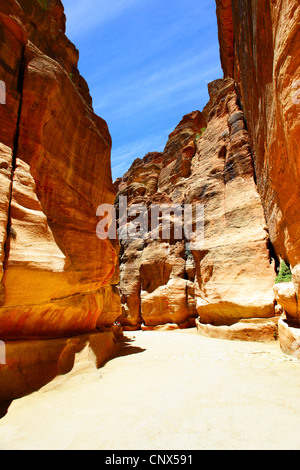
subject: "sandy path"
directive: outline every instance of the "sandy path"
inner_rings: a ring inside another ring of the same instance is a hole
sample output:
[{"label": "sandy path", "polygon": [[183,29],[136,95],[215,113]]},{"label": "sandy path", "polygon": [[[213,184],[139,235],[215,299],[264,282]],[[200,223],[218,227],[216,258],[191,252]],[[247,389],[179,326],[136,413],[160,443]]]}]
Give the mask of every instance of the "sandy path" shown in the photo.
[{"label": "sandy path", "polygon": [[143,450],[246,449],[300,449],[300,362],[282,355],[277,343],[271,344],[232,342],[201,337],[193,332],[138,332],[125,334],[133,341],[126,346],[121,355],[99,370],[88,368],[84,357],[80,358],[72,375],[58,379],[40,391],[15,402],[10,406],[8,414],[0,421],[0,449],[76,449]]}]

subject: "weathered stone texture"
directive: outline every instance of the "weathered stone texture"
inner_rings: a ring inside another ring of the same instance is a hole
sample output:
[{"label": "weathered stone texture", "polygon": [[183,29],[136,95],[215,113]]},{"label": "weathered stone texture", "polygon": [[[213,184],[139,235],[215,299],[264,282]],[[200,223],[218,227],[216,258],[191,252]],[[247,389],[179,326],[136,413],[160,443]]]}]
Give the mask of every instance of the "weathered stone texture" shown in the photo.
[{"label": "weathered stone texture", "polygon": [[[126,326],[134,327],[146,326],[153,327],[163,324],[177,324],[184,327],[193,325],[197,316],[205,323],[229,325],[245,318],[268,318],[274,316],[274,299],[273,286],[275,275],[275,265],[270,256],[268,231],[260,198],[256,188],[254,168],[244,114],[239,104],[234,81],[228,78],[224,80],[217,80],[209,85],[210,101],[201,114],[197,111],[185,116],[169,138],[163,153],[148,154],[143,160],[136,160],[122,180],[117,182],[119,190],[117,204],[120,196],[127,196],[130,205],[142,203],[149,208],[151,204],[200,204],[204,206],[204,244],[202,248],[191,250],[187,239],[175,240],[171,230],[170,237],[152,240],[150,228],[145,240],[122,241],[120,290],[122,295],[123,314],[120,320]],[[171,216],[174,225],[176,218]]]},{"label": "weathered stone texture", "polygon": [[96,237],[96,210],[99,203],[114,203],[115,193],[112,183],[110,160],[111,138],[105,121],[94,114],[88,86],[77,70],[78,52],[65,35],[65,17],[61,0],[56,0],[46,3],[33,0],[8,0],[0,4],[0,61],[1,79],[6,83],[6,105],[0,105],[0,183],[1,187],[0,222],[0,273],[1,279],[0,338],[52,337],[92,331],[98,323],[112,324],[121,311],[116,296],[111,297],[115,304],[111,312],[105,311],[105,318],[101,319],[105,301],[116,289],[110,284],[117,284],[118,247],[113,245],[109,240],[101,241]]}]

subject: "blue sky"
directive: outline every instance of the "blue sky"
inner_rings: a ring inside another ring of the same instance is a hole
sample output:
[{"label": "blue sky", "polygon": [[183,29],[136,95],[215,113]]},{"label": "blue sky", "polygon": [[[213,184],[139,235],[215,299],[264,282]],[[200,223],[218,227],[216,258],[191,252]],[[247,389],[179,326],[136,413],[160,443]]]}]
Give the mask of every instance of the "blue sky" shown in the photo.
[{"label": "blue sky", "polygon": [[96,113],[106,120],[112,137],[112,164],[113,180],[125,173],[135,158],[141,158],[150,151],[162,151],[171,133],[184,115],[195,110],[202,110],[208,100],[207,83],[223,76],[220,64],[215,0],[62,0],[64,5],[67,18],[67,35],[80,51],[79,70],[88,83],[93,100],[93,106]]}]

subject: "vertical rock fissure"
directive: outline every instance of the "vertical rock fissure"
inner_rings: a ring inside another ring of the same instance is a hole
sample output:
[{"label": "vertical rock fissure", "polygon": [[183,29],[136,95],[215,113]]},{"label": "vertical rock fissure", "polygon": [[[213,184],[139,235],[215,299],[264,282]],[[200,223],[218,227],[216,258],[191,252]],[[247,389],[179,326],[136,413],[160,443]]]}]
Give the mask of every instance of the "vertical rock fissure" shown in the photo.
[{"label": "vertical rock fissure", "polygon": [[[252,162],[253,170],[253,178],[256,188],[257,192],[261,199],[261,193],[259,189],[258,184],[256,164],[256,160],[254,156],[253,147],[250,135],[248,131],[248,126],[245,114],[244,115],[244,124],[248,134],[249,142],[249,150]],[[268,235],[267,247],[269,254],[270,265],[274,262],[274,269],[277,275],[280,264],[280,262],[274,247],[270,240],[270,235],[267,229]],[[241,111],[244,112],[244,108],[242,99],[239,95],[236,103]],[[263,210],[266,224],[266,227],[268,227],[267,216],[266,217],[265,207],[262,202],[261,206]],[[238,95],[238,88],[236,85],[236,91]]]},{"label": "vertical rock fissure", "polygon": [[16,235],[12,232],[11,215],[11,207],[13,192],[13,185],[18,151],[19,139],[19,129],[21,117],[23,97],[24,74],[25,72],[25,46],[22,51],[18,81],[18,90],[20,94],[18,113],[14,138],[13,145],[12,158],[11,181],[7,219],[6,236],[6,240],[4,246],[4,253],[3,268],[4,274],[6,269],[10,248],[10,239]]},{"label": "vertical rock fissure", "polygon": [[[139,316],[138,321],[140,321],[140,325],[145,324],[145,320],[143,319],[142,312],[142,284],[140,281],[139,292]],[[141,273],[140,275],[140,280],[141,278]]]}]

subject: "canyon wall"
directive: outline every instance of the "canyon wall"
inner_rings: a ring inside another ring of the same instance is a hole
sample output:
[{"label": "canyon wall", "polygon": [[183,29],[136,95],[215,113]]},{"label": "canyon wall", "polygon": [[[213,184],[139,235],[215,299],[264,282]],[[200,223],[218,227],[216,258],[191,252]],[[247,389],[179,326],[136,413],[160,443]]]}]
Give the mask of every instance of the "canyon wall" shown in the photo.
[{"label": "canyon wall", "polygon": [[[110,157],[111,139],[106,122],[94,114],[88,87],[77,68],[79,53],[65,35],[65,14],[60,0],[6,0],[0,2],[0,79],[5,85],[5,104],[0,104],[0,182],[1,190],[0,213],[0,337],[2,341],[39,340],[80,335],[110,326],[120,314],[120,299],[115,294],[115,286],[119,281],[118,264],[119,246],[109,240],[98,240],[95,232],[97,223],[96,208],[103,202],[114,204],[115,192],[112,182]],[[10,367],[17,369],[16,361],[7,359],[7,364],[1,368],[1,377],[5,377],[5,370]]]},{"label": "canyon wall", "polygon": [[[274,318],[275,314],[273,286],[275,277],[275,263],[270,253],[269,237],[262,204],[256,186],[253,162],[245,120],[233,79],[228,78],[214,81],[209,86],[210,101],[202,112],[196,111],[184,117],[171,135],[162,154],[155,152],[135,161],[124,177],[116,182],[119,191],[115,207],[119,208],[121,196],[126,196],[131,209],[142,203],[148,210],[148,231],[139,239],[123,239],[124,227],[130,235],[130,225],[134,223],[134,218],[128,218],[127,223],[120,226],[119,231],[121,246],[120,287],[123,314],[119,319],[125,328],[153,328],[168,324],[182,328],[194,325],[198,315],[202,324],[230,326],[242,320]],[[204,242],[198,250],[184,237],[176,239],[174,229],[176,214],[170,214],[171,230],[169,236],[154,237],[150,211],[153,204],[164,205],[201,205],[204,209]]]},{"label": "canyon wall", "polygon": [[[205,109],[186,115],[170,135],[163,152],[154,152],[136,160],[126,174],[113,185],[110,164],[111,138],[105,121],[94,114],[88,86],[78,71],[78,51],[65,35],[65,16],[61,0],[1,0],[0,6],[0,340],[6,343],[6,363],[0,366],[0,402],[8,401],[35,390],[57,375],[70,370],[76,354],[88,345],[100,365],[116,350],[119,331],[113,324],[117,318],[126,329],[153,329],[163,326],[185,328],[199,323],[205,332],[211,326],[224,327],[246,323],[249,330],[252,319],[262,332],[265,319],[275,335],[275,301],[279,302],[294,321],[299,324],[298,292],[300,284],[300,225],[297,218],[300,196],[298,185],[299,172],[300,46],[300,6],[298,0],[262,1],[238,0],[216,0],[221,61],[225,77],[208,85],[210,100]],[[151,228],[151,205],[199,204],[204,206],[204,244],[196,250],[185,237],[175,237],[176,214],[168,214],[172,232],[161,236],[162,226]],[[119,230],[121,245],[116,241],[96,238],[97,208],[102,203],[114,204],[117,191],[116,209],[120,209],[121,196],[126,196],[130,207],[141,204],[146,207],[147,230],[142,238],[127,239],[122,236],[135,225],[133,215]],[[272,289],[280,258],[290,263],[293,274],[293,284]]]},{"label": "canyon wall", "polygon": [[[185,117],[171,136],[163,153],[152,153],[134,163],[123,179],[116,182],[120,195],[126,195],[132,205],[142,203],[150,207],[151,203],[199,203],[205,206],[205,243],[203,249],[190,251],[184,238],[181,242],[172,239],[152,240],[151,234],[144,240],[122,241],[121,269],[122,323],[127,327],[152,327],[169,322],[183,327],[196,321],[204,333],[209,330],[209,325],[220,326],[236,325],[254,320],[254,328],[262,331],[267,323],[261,323],[259,319],[274,316],[274,305],[279,304],[275,310],[279,314],[283,309],[289,321],[295,326],[299,325],[300,246],[300,226],[298,218],[299,197],[300,75],[300,6],[297,0],[270,1],[230,0],[216,0],[221,62],[225,77],[209,85],[210,101],[201,113],[197,111]],[[292,269],[293,283],[273,285],[280,261],[285,261]],[[280,330],[286,335],[285,326],[281,324]],[[276,313],[274,325],[279,321]],[[275,339],[278,333],[274,328]]]},{"label": "canyon wall", "polygon": [[[247,0],[216,0],[219,32],[221,60],[225,77],[232,77],[237,84],[237,89],[245,114],[253,156],[258,190],[261,197],[270,235],[270,239],[277,257],[289,263],[292,269],[295,288],[291,298],[298,294],[300,282],[300,227],[298,210],[300,206],[299,180],[300,174],[300,55],[300,5],[298,0],[279,0],[275,2],[268,0],[253,1]],[[299,305],[295,306],[292,315],[299,320]]]}]

